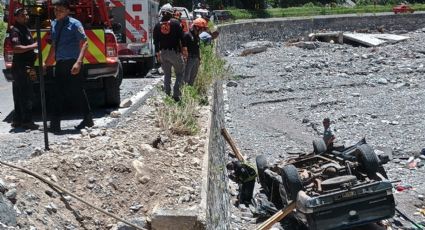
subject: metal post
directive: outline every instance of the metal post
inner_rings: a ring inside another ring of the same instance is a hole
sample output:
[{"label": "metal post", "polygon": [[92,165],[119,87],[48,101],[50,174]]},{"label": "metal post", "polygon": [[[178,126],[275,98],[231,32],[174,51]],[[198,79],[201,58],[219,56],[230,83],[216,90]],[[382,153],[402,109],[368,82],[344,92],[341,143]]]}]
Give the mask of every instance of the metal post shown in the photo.
[{"label": "metal post", "polygon": [[43,61],[42,57],[41,38],[40,20],[40,16],[38,12],[37,11],[36,22],[36,26],[38,57],[38,73],[40,85],[41,102],[42,110],[43,127],[44,133],[45,150],[49,150],[48,134],[47,121],[46,106],[45,89],[45,85],[43,71]]}]

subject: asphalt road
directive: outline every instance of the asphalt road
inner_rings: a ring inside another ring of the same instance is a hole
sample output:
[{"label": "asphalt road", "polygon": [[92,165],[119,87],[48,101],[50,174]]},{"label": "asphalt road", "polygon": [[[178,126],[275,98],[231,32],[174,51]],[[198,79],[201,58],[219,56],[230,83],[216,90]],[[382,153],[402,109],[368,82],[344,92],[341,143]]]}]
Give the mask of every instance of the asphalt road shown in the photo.
[{"label": "asphalt road", "polygon": [[[2,71],[0,74],[0,96],[3,100],[0,104],[0,160],[12,161],[22,159],[27,157],[34,153],[35,149],[44,149],[45,145],[43,132],[42,129],[33,131],[18,129],[12,129],[10,123],[13,111],[13,105],[12,84],[4,79]],[[121,101],[131,98],[133,105],[129,108],[124,108],[118,109],[122,115],[121,118],[112,118],[108,115],[118,108],[97,108],[93,109],[95,127],[109,127],[119,123],[116,121],[124,117],[129,112],[134,111],[148,96],[150,91],[160,80],[159,76],[152,78],[125,78],[122,83],[121,88]],[[73,128],[81,122],[81,115],[75,112],[68,111],[62,119],[61,124],[62,131],[61,135],[48,134],[49,143],[60,143],[68,140],[72,135],[81,133]],[[42,119],[40,111],[35,111],[33,115],[35,123],[42,127]],[[4,69],[4,61],[1,57],[0,69]]]}]

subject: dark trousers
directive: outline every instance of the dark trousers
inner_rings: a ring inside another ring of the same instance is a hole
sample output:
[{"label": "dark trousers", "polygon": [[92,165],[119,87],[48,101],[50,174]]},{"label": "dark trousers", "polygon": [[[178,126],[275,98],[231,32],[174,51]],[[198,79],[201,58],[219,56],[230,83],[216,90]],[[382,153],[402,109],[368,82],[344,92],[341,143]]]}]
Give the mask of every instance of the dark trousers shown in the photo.
[{"label": "dark trousers", "polygon": [[60,119],[62,115],[64,106],[65,98],[66,95],[72,95],[73,100],[77,100],[76,101],[80,108],[80,110],[84,117],[85,117],[91,113],[88,99],[86,93],[84,89],[84,80],[83,69],[81,69],[79,74],[75,75],[71,75],[71,70],[76,61],[74,58],[70,60],[61,60],[56,62],[55,68],[53,92],[54,92],[53,99],[53,110],[51,119],[56,121]]},{"label": "dark trousers", "polygon": [[14,63],[11,70],[14,80],[12,84],[13,89],[14,109],[14,116],[13,121],[17,123],[25,123],[32,122],[32,118],[33,92],[33,82],[29,78],[26,69],[27,69],[25,64]]},{"label": "dark trousers", "polygon": [[253,192],[255,184],[255,180],[253,180],[251,181],[245,182],[240,185],[239,196],[239,203],[249,205],[251,202],[253,196]]}]

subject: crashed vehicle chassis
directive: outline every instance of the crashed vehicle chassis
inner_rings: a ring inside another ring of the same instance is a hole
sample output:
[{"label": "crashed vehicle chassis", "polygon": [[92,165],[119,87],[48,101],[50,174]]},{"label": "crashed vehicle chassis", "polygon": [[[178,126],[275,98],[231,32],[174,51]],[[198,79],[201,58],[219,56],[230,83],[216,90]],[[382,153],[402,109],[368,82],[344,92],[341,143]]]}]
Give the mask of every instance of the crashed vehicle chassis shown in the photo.
[{"label": "crashed vehicle chassis", "polygon": [[356,144],[347,148],[337,148],[327,149],[323,140],[313,140],[313,153],[301,155],[295,158],[287,159],[281,163],[269,166],[265,156],[261,155],[256,158],[259,180],[263,190],[271,202],[279,209],[284,208],[291,200],[296,202],[295,217],[304,223],[308,228],[313,230],[342,229],[366,224],[392,217],[395,212],[395,204],[392,192],[392,185],[388,178],[382,165],[388,161],[388,156],[377,156],[372,148],[363,139]]}]

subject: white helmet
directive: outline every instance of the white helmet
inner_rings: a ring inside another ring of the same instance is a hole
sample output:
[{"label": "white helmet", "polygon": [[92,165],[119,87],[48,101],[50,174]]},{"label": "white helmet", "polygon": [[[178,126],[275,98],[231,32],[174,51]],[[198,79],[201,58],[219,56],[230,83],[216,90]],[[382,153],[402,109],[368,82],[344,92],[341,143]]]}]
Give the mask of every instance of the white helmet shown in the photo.
[{"label": "white helmet", "polygon": [[160,13],[161,11],[164,15],[164,13],[168,13],[173,14],[174,10],[171,4],[170,3],[166,3],[168,4],[163,5],[160,10]]}]

